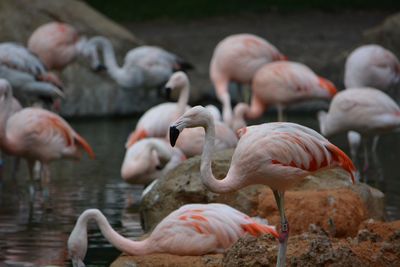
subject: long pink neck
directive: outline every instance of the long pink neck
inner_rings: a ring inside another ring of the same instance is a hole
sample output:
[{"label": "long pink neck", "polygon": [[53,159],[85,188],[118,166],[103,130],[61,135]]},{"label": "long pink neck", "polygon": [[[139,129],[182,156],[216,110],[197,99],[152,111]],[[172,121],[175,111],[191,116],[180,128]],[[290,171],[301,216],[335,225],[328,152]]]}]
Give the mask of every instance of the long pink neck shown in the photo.
[{"label": "long pink neck", "polygon": [[226,177],[220,180],[216,179],[212,172],[212,167],[211,169],[212,162],[211,158],[214,151],[215,143],[215,127],[214,122],[210,114],[210,117],[205,128],[206,133],[205,138],[205,143],[201,159],[201,166],[200,170],[201,174],[201,178],[204,185],[210,190],[217,193],[226,193],[238,190],[240,188],[245,186],[242,182],[243,180],[236,176],[234,171],[234,167],[231,165]]},{"label": "long pink neck", "polygon": [[265,107],[263,103],[253,94],[251,101],[251,104],[250,108],[246,110],[244,115],[246,119],[250,119],[250,120],[259,118],[260,117],[261,117],[265,109]]},{"label": "long pink neck", "polygon": [[149,245],[147,239],[142,241],[134,241],[126,238],[122,236],[113,229],[105,217],[99,210],[94,213],[90,213],[86,216],[80,217],[77,223],[77,226],[82,225],[86,225],[90,219],[94,219],[98,225],[102,233],[107,240],[114,246],[119,250],[126,253],[130,255],[143,255],[148,254],[154,252]]}]

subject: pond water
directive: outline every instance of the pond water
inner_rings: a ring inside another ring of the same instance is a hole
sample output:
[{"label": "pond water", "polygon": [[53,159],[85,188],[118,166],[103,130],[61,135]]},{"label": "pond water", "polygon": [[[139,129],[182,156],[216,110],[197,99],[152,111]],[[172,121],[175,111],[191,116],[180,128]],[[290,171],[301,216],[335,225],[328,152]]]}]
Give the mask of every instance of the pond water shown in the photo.
[{"label": "pond water", "polygon": [[[85,157],[80,162],[68,161],[57,162],[52,164],[52,178],[49,188],[49,198],[45,200],[41,191],[37,191],[33,201],[29,201],[26,166],[22,162],[16,180],[11,179],[12,158],[7,158],[2,179],[0,185],[0,266],[43,266],[47,265],[70,266],[66,245],[68,237],[80,213],[88,208],[98,208],[104,213],[113,227],[120,233],[128,237],[137,237],[142,235],[139,216],[137,212],[137,204],[142,188],[125,184],[122,180],[119,173],[124,154],[124,143],[128,134],[135,125],[135,119],[119,119],[72,121],[71,125],[91,144],[97,156],[96,160],[91,160]],[[392,134],[381,139],[378,151],[384,171],[385,180],[374,184],[386,193],[389,219],[400,219],[400,174],[397,156],[400,151],[400,142],[398,135]],[[95,226],[89,228],[89,247],[85,262],[89,266],[108,266],[120,253],[108,244]],[[308,117],[289,117],[290,121],[300,122],[310,127],[317,128],[317,121]],[[344,137],[334,138],[333,142],[347,150]]]}]

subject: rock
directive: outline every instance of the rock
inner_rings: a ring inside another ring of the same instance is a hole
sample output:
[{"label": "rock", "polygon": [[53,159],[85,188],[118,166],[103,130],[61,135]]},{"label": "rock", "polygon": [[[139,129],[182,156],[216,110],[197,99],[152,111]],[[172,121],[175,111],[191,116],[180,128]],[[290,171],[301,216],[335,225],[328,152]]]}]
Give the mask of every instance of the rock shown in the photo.
[{"label": "rock", "polygon": [[170,267],[185,267],[189,266],[194,267],[217,267],[221,266],[221,262],[223,257],[224,256],[220,254],[199,256],[179,256],[167,254],[152,254],[154,255],[136,256],[131,256],[123,255],[111,264],[111,267],[151,267],[155,266]]},{"label": "rock", "polygon": [[[359,224],[365,219],[372,218],[379,220],[384,218],[384,210],[383,195],[380,191],[362,183],[352,185],[348,174],[339,169],[319,172],[317,176],[307,176],[302,183],[285,194],[286,213],[291,223],[291,231],[298,233],[306,231],[311,223],[321,226],[334,236],[356,235]],[[200,155],[186,161],[179,166],[156,184],[143,199],[140,207],[143,227],[147,231],[153,227],[172,211],[185,204],[192,203],[204,203],[219,202],[227,204],[251,216],[259,215],[268,219],[275,225],[279,224],[277,208],[271,191],[267,186],[255,185],[244,188],[234,193],[226,194],[215,194],[206,189],[200,178]],[[225,150],[214,154],[212,167],[214,174],[219,179],[226,176],[233,150]]]},{"label": "rock", "polygon": [[[118,56],[120,65],[126,52],[130,49],[142,43],[139,39],[123,27],[113,22],[87,5],[84,1],[70,0],[0,0],[0,42],[12,41],[26,44],[30,35],[38,26],[51,21],[59,21],[71,24],[83,35],[90,37],[96,35],[102,35],[110,38]],[[88,63],[79,60],[66,68],[61,74],[61,78],[64,84],[66,96],[61,109],[61,115],[68,116],[97,116],[123,114],[130,114],[136,112],[142,112],[160,101],[154,92],[146,92],[142,90],[127,91],[122,89],[104,73],[100,74],[92,72]]]}]

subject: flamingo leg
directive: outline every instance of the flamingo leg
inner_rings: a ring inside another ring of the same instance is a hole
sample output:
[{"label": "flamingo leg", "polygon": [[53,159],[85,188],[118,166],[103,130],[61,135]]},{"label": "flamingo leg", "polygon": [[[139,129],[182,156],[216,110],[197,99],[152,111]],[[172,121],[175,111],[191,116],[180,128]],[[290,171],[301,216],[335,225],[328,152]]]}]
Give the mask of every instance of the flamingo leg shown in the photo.
[{"label": "flamingo leg", "polygon": [[364,158],[363,175],[363,182],[367,182],[365,181],[367,180],[366,173],[369,168],[369,160],[368,149],[368,145],[367,138],[365,138],[363,143],[364,153]]},{"label": "flamingo leg", "polygon": [[31,160],[27,160],[29,176],[29,188],[30,200],[33,201],[34,197],[35,190],[34,185],[34,165],[35,161]]},{"label": "flamingo leg", "polygon": [[46,201],[49,197],[49,192],[50,174],[50,170],[48,164],[39,162],[41,166],[42,176],[42,180],[43,196]]},{"label": "flamingo leg", "polygon": [[286,120],[286,119],[284,115],[284,108],[283,106],[278,104],[277,106],[278,118],[278,122],[285,122]]},{"label": "flamingo leg", "polygon": [[274,196],[279,210],[281,221],[281,232],[279,238],[279,248],[277,262],[276,266],[279,267],[283,267],[285,266],[286,256],[287,245],[289,234],[289,224],[286,217],[284,210],[284,192],[273,190]]}]

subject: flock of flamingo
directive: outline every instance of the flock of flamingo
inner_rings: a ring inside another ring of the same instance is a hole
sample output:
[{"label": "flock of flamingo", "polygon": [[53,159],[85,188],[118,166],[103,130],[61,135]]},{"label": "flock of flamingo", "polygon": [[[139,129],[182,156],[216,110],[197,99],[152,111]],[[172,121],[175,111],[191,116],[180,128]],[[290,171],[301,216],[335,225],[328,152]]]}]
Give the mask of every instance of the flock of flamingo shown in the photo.
[{"label": "flock of flamingo", "polygon": [[[177,56],[158,47],[142,46],[128,51],[122,67],[118,65],[112,44],[107,38],[100,36],[89,38],[81,37],[73,27],[65,23],[52,22],[39,27],[31,36],[26,46],[9,42],[0,44],[0,143],[2,151],[27,160],[30,178],[34,179],[36,169],[42,180],[50,181],[49,162],[65,158],[80,158],[82,149],[92,158],[96,158],[92,148],[66,121],[56,114],[61,99],[65,97],[61,82],[55,72],[60,71],[78,57],[87,58],[93,69],[106,71],[119,86],[132,89],[164,87],[167,92],[179,91],[179,101],[159,104],[144,113],[126,142],[126,152],[121,171],[122,178],[129,183],[148,185],[155,182],[191,156],[201,155],[201,180],[209,190],[219,193],[228,193],[252,184],[263,184],[272,188],[281,218],[280,232],[265,222],[250,217],[226,205],[220,204],[191,204],[183,206],[166,217],[144,241],[133,241],[123,237],[113,230],[102,213],[95,209],[85,210],[78,219],[68,241],[69,254],[74,266],[83,266],[87,247],[87,224],[89,220],[95,220],[105,237],[121,251],[133,255],[156,253],[170,253],[180,255],[198,255],[223,252],[243,235],[271,234],[278,242],[277,266],[285,266],[289,227],[284,208],[284,193],[308,175],[327,169],[340,167],[349,173],[349,179],[356,183],[356,169],[351,159],[339,148],[328,141],[327,137],[340,133],[348,133],[353,158],[362,139],[377,138],[380,134],[396,130],[400,125],[400,107],[384,91],[400,81],[400,63],[394,54],[378,45],[365,45],[354,50],[346,61],[344,82],[346,89],[338,92],[334,84],[327,79],[319,76],[304,64],[291,61],[275,47],[264,39],[252,34],[237,34],[226,37],[216,45],[210,64],[210,77],[222,106],[222,114],[214,105],[189,107],[190,81],[186,72],[194,67]],[[295,123],[285,122],[284,109],[291,104],[312,99],[331,99],[330,110],[318,112],[321,133]],[[213,176],[211,157],[214,151],[234,147],[231,165],[225,178],[218,180]],[[249,103],[243,102],[232,108],[228,87],[231,82],[250,86],[251,96]],[[276,106],[278,113],[278,122],[247,126],[247,120],[260,118],[269,106]]]}]

